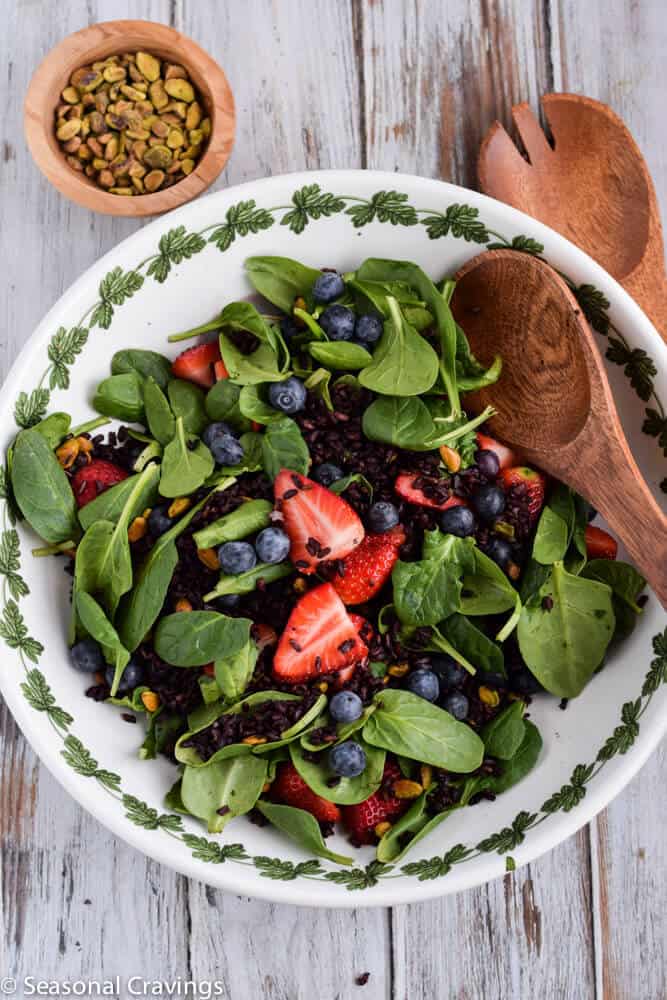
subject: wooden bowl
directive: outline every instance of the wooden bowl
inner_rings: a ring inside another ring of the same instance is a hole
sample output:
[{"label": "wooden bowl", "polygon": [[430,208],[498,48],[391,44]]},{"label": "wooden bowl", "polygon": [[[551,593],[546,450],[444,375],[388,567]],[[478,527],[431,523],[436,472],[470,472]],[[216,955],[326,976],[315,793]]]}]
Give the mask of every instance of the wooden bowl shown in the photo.
[{"label": "wooden bowl", "polygon": [[[33,75],[26,96],[24,108],[24,130],[29,149],[39,169],[62,194],[85,207],[105,214],[136,217],[160,214],[188,202],[207,189],[223,169],[231,153],[235,131],[235,112],[233,95],[225,75],[219,65],[195,42],[168,26],[142,20],[120,20],[100,23],[69,35],[48,54]],[[127,198],[106,192],[84,174],[79,174],[69,166],[55,136],[54,113],[61,93],[75,69],[111,55],[143,50],[185,66],[211,120],[211,132],[206,149],[191,174],[163,191]]]}]

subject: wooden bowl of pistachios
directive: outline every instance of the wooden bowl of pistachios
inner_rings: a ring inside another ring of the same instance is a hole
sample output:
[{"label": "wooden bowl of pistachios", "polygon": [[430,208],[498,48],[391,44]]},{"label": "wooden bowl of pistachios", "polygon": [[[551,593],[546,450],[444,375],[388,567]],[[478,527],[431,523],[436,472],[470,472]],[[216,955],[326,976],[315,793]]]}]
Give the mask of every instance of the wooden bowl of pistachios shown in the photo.
[{"label": "wooden bowl of pistachios", "polygon": [[63,195],[83,206],[105,214],[139,217],[164,213],[191,200],[209,187],[225,166],[231,152],[235,131],[235,112],[232,92],[222,69],[201,47],[169,26],[140,20],[118,20],[96,24],[68,36],[47,55],[32,77],[25,100],[24,125],[27,143],[38,168]]}]

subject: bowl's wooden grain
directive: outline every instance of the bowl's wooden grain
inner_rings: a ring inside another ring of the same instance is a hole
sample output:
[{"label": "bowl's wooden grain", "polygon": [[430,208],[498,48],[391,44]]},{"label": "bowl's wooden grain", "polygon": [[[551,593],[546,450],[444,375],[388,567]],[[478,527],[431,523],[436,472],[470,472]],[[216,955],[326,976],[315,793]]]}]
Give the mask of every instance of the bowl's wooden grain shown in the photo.
[{"label": "bowl's wooden grain", "polygon": [[[141,20],[120,20],[100,23],[69,35],[48,54],[33,75],[26,96],[24,108],[24,130],[29,149],[39,169],[62,194],[85,207],[104,214],[136,217],[160,214],[186,203],[207,189],[225,166],[232,149],[235,131],[235,112],[233,95],[225,75],[219,65],[193,41],[169,26]],[[190,175],[163,191],[126,198],[106,192],[87,177],[70,168],[56,139],[54,129],[54,112],[61,93],[74,69],[113,54],[144,50],[185,66],[211,119],[212,131],[203,155]]]}]

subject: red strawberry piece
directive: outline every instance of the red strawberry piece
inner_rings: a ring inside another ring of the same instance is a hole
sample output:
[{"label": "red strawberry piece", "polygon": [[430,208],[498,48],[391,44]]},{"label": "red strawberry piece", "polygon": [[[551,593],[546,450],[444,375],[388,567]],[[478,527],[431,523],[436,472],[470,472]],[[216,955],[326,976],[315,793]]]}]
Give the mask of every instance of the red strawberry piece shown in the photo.
[{"label": "red strawberry piece", "polygon": [[505,490],[508,491],[516,487],[521,487],[521,493],[527,497],[527,510],[532,521],[536,520],[544,504],[546,480],[543,474],[525,466],[515,466],[502,470],[499,477]]},{"label": "red strawberry piece", "polygon": [[203,666],[201,669],[202,674],[208,677],[215,677],[215,666],[213,662]]},{"label": "red strawberry piece", "polygon": [[363,603],[369,600],[379,592],[388,579],[399,555],[399,549],[405,540],[405,534],[400,525],[385,533],[367,535],[358,547],[343,560],[342,575],[336,574],[331,581],[333,586],[345,604],[353,605]]},{"label": "red strawberry piece", "polygon": [[[357,664],[355,663],[338,671],[334,683],[337,688],[341,688],[347,685],[352,678],[357,668]],[[354,616],[350,616],[351,619]]]},{"label": "red strawberry piece", "polygon": [[500,470],[506,469],[516,465],[517,457],[513,451],[506,445],[489,436],[478,431],[476,434],[478,449],[492,451],[498,459]]},{"label": "red strawberry piece", "polygon": [[229,374],[223,360],[218,361],[214,362],[214,375],[216,381],[224,380],[229,378]]},{"label": "red strawberry piece", "polygon": [[606,531],[596,526],[589,524],[585,530],[585,540],[587,555],[589,559],[616,559],[618,547],[616,540]]},{"label": "red strawberry piece", "polygon": [[360,637],[368,647],[375,637],[375,631],[371,623],[364,616],[354,613],[350,613],[349,618],[354,625]]},{"label": "red strawberry piece", "polygon": [[367,648],[358,635],[354,625],[350,620],[344,605],[331,584],[325,583],[305,594],[293,608],[275,654],[273,665],[274,674],[282,680],[292,683],[298,683],[309,678],[339,670],[365,658],[367,654]]},{"label": "red strawberry piece", "polygon": [[320,561],[345,558],[364,538],[364,527],[357,514],[348,503],[323,486],[292,471],[283,469],[275,479],[274,488],[276,503],[284,518],[284,527],[291,541],[290,558],[299,570],[305,574],[314,573]]},{"label": "red strawberry piece", "polygon": [[97,459],[79,469],[72,478],[71,485],[78,506],[83,507],[105,490],[127,478],[128,472],[115,464],[105,460]]},{"label": "red strawberry piece", "polygon": [[390,760],[385,766],[382,785],[376,792],[363,802],[341,807],[342,821],[350,833],[352,842],[357,846],[376,843],[378,839],[374,831],[376,826],[382,822],[391,822],[399,817],[410,804],[409,800],[396,798],[392,793],[392,783],[401,777],[400,768]]},{"label": "red strawberry piece", "polygon": [[271,787],[271,798],[277,802],[308,811],[321,823],[334,823],[340,820],[340,810],[338,806],[317,794],[310,788],[299,774],[292,763],[284,763],[279,766],[274,782]]},{"label": "red strawberry piece", "polygon": [[221,359],[219,346],[216,340],[184,350],[172,363],[172,372],[175,377],[196,383],[206,388],[210,388],[216,379],[214,367]]},{"label": "red strawberry piece", "polygon": [[441,510],[445,510],[451,507],[465,505],[465,501],[453,495],[442,501],[428,495],[421,486],[414,486],[415,482],[427,485],[432,485],[434,489],[444,485],[442,480],[413,474],[402,474],[397,477],[394,486],[395,492],[404,500],[412,504]]}]

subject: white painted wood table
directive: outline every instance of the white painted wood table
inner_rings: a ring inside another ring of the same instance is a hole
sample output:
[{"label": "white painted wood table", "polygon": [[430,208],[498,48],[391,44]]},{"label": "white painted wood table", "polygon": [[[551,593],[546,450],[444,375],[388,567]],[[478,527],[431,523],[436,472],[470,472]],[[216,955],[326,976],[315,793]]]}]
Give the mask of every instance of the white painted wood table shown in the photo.
[{"label": "white painted wood table", "polygon": [[[265,904],[216,892],[157,866],[114,838],[70,800],[35,758],[0,701],[0,977],[32,975],[63,980],[118,975],[167,980],[220,980],[230,1000],[359,998],[507,1000],[541,997],[551,1000],[662,1000],[665,996],[667,771],[664,747],[598,820],[538,862],[480,889],[426,904],[371,911],[326,912]],[[217,187],[281,172],[321,167],[369,167],[418,173],[476,186],[475,159],[481,136],[496,116],[508,125],[510,104],[553,90],[578,91],[607,102],[626,119],[647,157],[663,207],[667,204],[667,134],[665,127],[667,16],[660,0],[290,0],[0,0],[0,257],[2,272],[0,363],[2,376],[39,319],[81,271],[140,224],[92,214],[64,200],[35,170],[22,138],[21,103],[32,69],[62,36],[97,20],[140,16],[174,25],[204,45],[226,70],[237,100],[238,132],[235,151]],[[371,973],[364,987],[354,981],[364,972]]]}]

